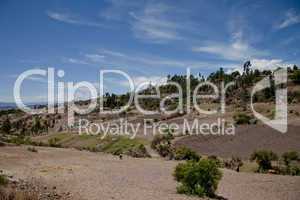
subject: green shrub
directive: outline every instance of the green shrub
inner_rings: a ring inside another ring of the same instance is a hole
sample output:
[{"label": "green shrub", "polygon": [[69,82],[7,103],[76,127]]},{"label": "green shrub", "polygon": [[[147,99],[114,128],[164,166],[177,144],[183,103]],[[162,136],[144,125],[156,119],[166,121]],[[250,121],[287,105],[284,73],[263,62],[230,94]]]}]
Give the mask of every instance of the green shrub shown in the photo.
[{"label": "green shrub", "polygon": [[252,117],[246,114],[242,113],[237,113],[239,114],[234,115],[234,117],[233,117],[235,121],[235,123],[239,125],[244,124],[250,124],[250,122],[252,118]]},{"label": "green shrub", "polygon": [[169,132],[165,133],[167,134],[159,135],[155,135],[155,136],[151,143],[151,148],[157,151],[160,155],[160,156],[165,157],[169,156],[172,157],[173,155],[173,149],[171,144],[171,140],[175,137]]},{"label": "green shrub", "polygon": [[206,196],[211,197],[215,197],[215,191],[217,190],[218,184],[222,176],[222,174],[215,162],[211,160],[205,159],[206,160],[201,160],[197,162],[193,161],[189,161],[185,163],[181,163],[177,165],[174,174],[175,179],[181,184],[177,188],[177,192],[190,195],[196,195],[200,197]]},{"label": "green shrub", "polygon": [[148,153],[146,148],[143,144],[139,144],[141,145],[136,146],[133,148],[128,150],[128,152],[126,154],[133,157],[137,158],[141,158],[150,157],[149,153]]},{"label": "green shrub", "polygon": [[296,176],[300,176],[300,167],[298,166],[291,166],[289,169],[289,175]]},{"label": "green shrub", "polygon": [[6,176],[1,174],[0,175],[0,186],[4,186],[8,184],[8,180]]},{"label": "green shrub", "polygon": [[164,157],[171,156],[173,154],[173,150],[171,146],[172,145],[166,144],[159,144],[156,148],[156,150],[160,156]]},{"label": "green shrub", "polygon": [[223,161],[218,158],[218,157],[214,155],[210,155],[210,157],[209,155],[207,159],[211,160],[215,162],[219,168],[225,167],[224,166]]},{"label": "green shrub", "polygon": [[294,151],[289,151],[291,152],[286,152],[282,154],[281,158],[285,165],[284,167],[281,167],[280,171],[280,175],[281,174],[296,176],[300,176],[300,168],[298,164],[299,158],[300,158],[298,152]]},{"label": "green shrub", "polygon": [[172,139],[174,139],[174,136],[173,135],[168,133],[169,134],[159,135],[155,135],[151,143],[151,148],[156,149],[156,148],[158,145],[163,143],[170,144]]},{"label": "green shrub", "polygon": [[250,160],[253,161],[255,160],[259,166],[258,172],[265,172],[270,169],[272,169],[272,163],[270,162],[278,160],[278,156],[274,152],[267,150],[261,150],[259,151],[255,151],[251,156]]},{"label": "green shrub", "polygon": [[292,161],[296,161],[299,160],[299,156],[298,152],[294,151],[289,151],[291,152],[286,152],[282,154],[282,159],[287,167],[288,166],[289,166]]},{"label": "green shrub", "polygon": [[175,150],[175,160],[192,160],[199,161],[201,157],[197,153],[186,147],[180,147]]}]

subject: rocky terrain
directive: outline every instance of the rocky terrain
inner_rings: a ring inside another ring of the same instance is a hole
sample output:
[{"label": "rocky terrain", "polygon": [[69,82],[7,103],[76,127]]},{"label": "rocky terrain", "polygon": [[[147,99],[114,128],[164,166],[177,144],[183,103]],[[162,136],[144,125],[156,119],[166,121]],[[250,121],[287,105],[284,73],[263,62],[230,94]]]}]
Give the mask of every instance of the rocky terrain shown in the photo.
[{"label": "rocky terrain", "polygon": [[[70,192],[73,199],[105,200],[112,199],[128,199],[135,200],[144,199],[148,200],[167,199],[179,200],[180,199],[200,199],[198,198],[181,195],[176,193],[176,183],[172,175],[174,168],[178,162],[174,161],[167,161],[162,159],[146,158],[141,159],[125,157],[121,161],[118,157],[107,154],[86,152],[70,149],[38,147],[38,153],[28,151],[26,147],[1,147],[0,152],[0,165],[4,172],[22,180],[32,180],[32,178],[38,178],[43,181],[47,182],[47,186],[51,188],[55,187],[58,194],[61,193]],[[255,199],[260,200],[297,200],[300,195],[300,177],[261,174],[239,173],[229,170],[223,169],[223,176],[218,189],[217,194],[224,199],[237,200],[251,200]]]}]

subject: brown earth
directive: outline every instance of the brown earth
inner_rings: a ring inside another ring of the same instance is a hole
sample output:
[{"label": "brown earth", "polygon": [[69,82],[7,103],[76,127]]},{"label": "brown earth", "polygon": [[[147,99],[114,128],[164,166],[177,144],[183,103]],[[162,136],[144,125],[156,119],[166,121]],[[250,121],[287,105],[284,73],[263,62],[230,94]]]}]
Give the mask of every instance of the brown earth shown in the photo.
[{"label": "brown earth", "polygon": [[[137,159],[126,157],[122,160],[111,155],[99,153],[93,153],[68,149],[62,149],[38,147],[38,153],[30,152],[24,147],[0,147],[0,167],[6,173],[13,175],[15,178],[28,179],[36,178],[44,180],[49,185],[57,187],[58,192],[71,192],[74,199],[105,200],[111,199],[148,200],[158,200],[200,199],[176,194],[176,183],[172,177],[172,173],[175,167],[178,162],[158,159]],[[254,199],[259,200],[295,200],[299,199],[300,193],[300,177],[243,173],[238,173],[227,170],[223,170],[223,177],[219,185],[218,195],[231,200],[250,200]]]}]

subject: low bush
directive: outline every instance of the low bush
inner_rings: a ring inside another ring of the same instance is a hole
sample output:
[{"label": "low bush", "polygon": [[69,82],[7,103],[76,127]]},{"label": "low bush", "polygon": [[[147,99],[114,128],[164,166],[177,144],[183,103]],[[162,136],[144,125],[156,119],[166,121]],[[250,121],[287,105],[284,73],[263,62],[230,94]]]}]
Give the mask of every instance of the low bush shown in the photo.
[{"label": "low bush", "polygon": [[6,176],[2,174],[0,174],[0,186],[4,186],[8,184],[8,180]]},{"label": "low bush", "polygon": [[238,157],[235,157],[233,156],[230,160],[226,160],[224,163],[225,168],[238,171],[239,172],[240,167],[244,166],[243,165],[243,164],[242,160]]},{"label": "low bush", "polygon": [[239,114],[234,115],[234,117],[233,117],[235,121],[236,124],[239,125],[246,124],[250,124],[250,123],[252,119],[252,117],[246,114],[242,113],[237,113]]},{"label": "low bush", "polygon": [[156,150],[160,156],[164,157],[168,157],[167,156],[173,157],[173,149],[171,145],[169,144],[160,144],[156,146]]},{"label": "low bush", "polygon": [[218,158],[218,157],[214,155],[210,155],[210,157],[209,155],[207,159],[211,160],[215,162],[219,168],[225,167],[224,166],[224,165],[223,161]]},{"label": "low bush", "polygon": [[34,147],[28,147],[27,150],[31,152],[37,153],[39,151]]},{"label": "low bush", "polygon": [[281,156],[283,161],[286,166],[290,166],[290,163],[293,161],[298,161],[300,157],[299,156],[298,152],[294,151],[289,151],[291,152],[286,152],[281,155],[283,156]]},{"label": "low bush", "polygon": [[199,161],[201,157],[197,153],[186,147],[180,147],[175,150],[175,154],[174,156],[175,160],[192,160]]},{"label": "low bush", "polygon": [[256,161],[259,166],[258,171],[259,172],[266,172],[271,169],[272,169],[272,161],[274,161],[278,160],[278,156],[274,152],[267,150],[258,150],[260,151],[255,151],[251,156],[250,160],[252,161]]},{"label": "low bush", "polygon": [[222,174],[215,162],[211,160],[205,159],[197,162],[193,161],[188,161],[185,163],[181,163],[177,165],[174,174],[175,179],[181,184],[177,188],[177,192],[183,194],[191,195],[195,195],[201,197],[206,196],[211,197],[215,197],[215,191],[217,190],[218,184],[222,176]]},{"label": "low bush", "polygon": [[170,144],[172,139],[174,139],[174,136],[173,135],[168,133],[169,134],[159,135],[155,135],[151,143],[151,148],[156,149],[158,145],[163,143]]},{"label": "low bush", "polygon": [[291,166],[289,169],[288,174],[294,176],[300,176],[300,167],[298,166]]},{"label": "low bush", "polygon": [[281,168],[280,173],[280,174],[296,176],[300,176],[300,171],[299,160],[300,158],[298,152],[294,151],[290,151],[282,154],[281,159],[283,162],[285,166]]},{"label": "low bush", "polygon": [[173,157],[173,148],[171,144],[171,140],[175,138],[174,137],[169,131],[168,133],[161,135],[155,135],[155,136],[151,143],[151,148],[155,150],[159,153],[160,156],[165,157],[170,156],[168,157]]},{"label": "low bush", "polygon": [[139,158],[141,158],[150,157],[149,153],[147,151],[146,147],[142,144],[139,145],[131,149],[130,148],[126,154],[132,157]]}]

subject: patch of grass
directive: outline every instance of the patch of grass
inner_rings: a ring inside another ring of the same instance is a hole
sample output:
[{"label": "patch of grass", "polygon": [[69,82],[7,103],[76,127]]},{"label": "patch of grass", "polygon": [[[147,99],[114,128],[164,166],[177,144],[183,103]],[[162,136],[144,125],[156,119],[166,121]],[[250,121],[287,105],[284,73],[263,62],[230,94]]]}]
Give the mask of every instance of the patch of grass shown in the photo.
[{"label": "patch of grass", "polygon": [[59,138],[53,137],[55,138],[50,138],[48,141],[48,145],[51,147],[58,147],[56,148],[61,147],[63,146],[58,142],[60,142]]},{"label": "patch of grass", "polygon": [[255,162],[243,162],[245,163],[241,166],[240,171],[243,172],[253,173],[258,171],[258,167],[259,167],[257,163]]},{"label": "patch of grass", "polygon": [[125,137],[120,137],[122,136],[118,137],[114,137],[106,138],[100,146],[101,151],[114,154],[114,155],[125,154],[129,154],[127,155],[138,153],[143,153],[144,151],[145,156],[140,155],[135,157],[148,157],[148,154],[144,146],[145,142],[141,140],[136,139],[132,139]]},{"label": "patch of grass", "polygon": [[145,140],[141,139],[131,139],[127,137],[123,136],[106,136],[103,140],[101,135],[92,135],[82,134],[82,135],[66,133],[56,133],[58,134],[53,134],[47,137],[48,141],[48,145],[52,147],[71,147],[75,148],[79,150],[85,150],[93,152],[101,152],[110,153],[115,155],[124,154],[135,157],[147,157],[149,156],[144,145],[149,144]]},{"label": "patch of grass", "polygon": [[32,143],[32,142],[30,138],[31,137],[17,136],[13,136],[11,137],[7,139],[6,138],[6,142],[11,143],[18,145],[24,144],[25,145],[31,145]]}]

